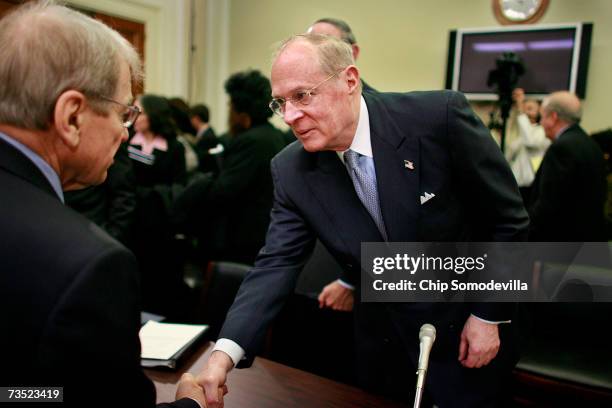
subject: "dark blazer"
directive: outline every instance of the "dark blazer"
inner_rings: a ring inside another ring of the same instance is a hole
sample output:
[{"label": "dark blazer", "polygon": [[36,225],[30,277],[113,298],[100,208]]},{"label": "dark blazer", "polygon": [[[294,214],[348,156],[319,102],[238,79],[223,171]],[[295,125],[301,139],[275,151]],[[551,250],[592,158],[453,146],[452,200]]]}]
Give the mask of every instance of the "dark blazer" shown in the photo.
[{"label": "dark blazer", "polygon": [[186,180],[186,170],[184,149],[180,142],[175,139],[169,139],[167,152],[154,149],[152,153],[154,160],[152,164],[147,163],[139,158],[138,152],[142,148],[137,145],[129,145],[128,149],[130,158],[133,159],[133,165],[136,184],[140,187],[151,187],[162,184],[166,185],[179,184],[185,184]]},{"label": "dark blazer", "polygon": [[374,93],[378,92],[377,90],[372,87],[362,79],[361,78],[362,86],[362,92],[367,92]]},{"label": "dark blazer", "polygon": [[[115,405],[118,401],[127,406],[155,406],[155,388],[140,368],[140,346],[138,334],[140,326],[139,284],[133,255],[96,225],[62,204],[44,176],[32,162],[11,146],[0,140],[0,188],[2,192],[0,203],[0,258],[3,264],[0,279],[0,307],[3,325],[0,347],[5,350],[0,383],[7,385],[55,385],[64,387],[64,402],[71,406]],[[182,400],[177,406],[197,407],[194,401]]]},{"label": "dark blazer", "polygon": [[530,241],[588,242],[597,241],[606,241],[604,207],[607,193],[606,166],[603,153],[597,144],[577,125],[573,125],[564,131],[551,145],[544,157],[535,178],[531,195],[530,216],[531,220],[530,233]]},{"label": "dark blazer", "polygon": [[216,147],[219,142],[213,128],[209,126],[194,146],[198,158],[199,166],[199,170],[204,173],[209,172],[218,172],[219,168],[217,157],[209,154],[208,150]]},{"label": "dark blazer", "polygon": [[229,260],[252,264],[258,252],[263,246],[269,222],[273,198],[273,188],[270,170],[270,160],[285,147],[282,132],[267,122],[233,137],[226,148],[224,155],[223,166],[217,178],[210,184],[193,185],[187,195],[194,195],[188,206],[196,209],[201,220],[202,241],[212,258]]},{"label": "dark blazer", "polygon": [[[437,359],[447,365],[435,372],[452,377],[463,369],[457,362],[459,335],[470,312],[487,320],[499,321],[513,318],[513,305],[490,304],[381,304],[360,302],[360,242],[382,241],[380,233],[356,194],[348,173],[334,151],[307,153],[299,143],[292,143],[272,161],[275,190],[275,200],[265,247],[258,257],[254,268],[247,276],[229,313],[219,337],[232,339],[246,350],[246,359],[241,364],[248,365],[264,339],[267,326],[280,310],[284,300],[293,290],[298,276],[318,237],[344,269],[344,279],[356,285],[355,326],[359,378],[362,384],[379,392],[385,391],[377,377],[384,378],[380,373],[394,373],[393,367],[402,367],[399,379],[411,374],[400,390],[415,382],[409,361],[398,361],[404,354],[413,364],[418,352],[418,329],[424,322],[431,322],[438,328]],[[502,241],[525,240],[528,218],[511,171],[489,132],[473,112],[461,94],[445,91],[401,94],[363,93],[369,113],[372,146],[382,214],[390,241]],[[439,401],[460,397],[462,384],[454,383],[445,388],[447,379],[437,379],[431,387],[438,386]],[[419,197],[426,191],[437,196],[421,206]],[[501,350],[499,361],[511,361],[507,351]],[[469,378],[486,377],[490,370],[481,370],[482,375],[471,374]],[[413,161],[414,171],[405,167],[404,160]],[[390,345],[401,352],[396,355],[389,353]]]}]

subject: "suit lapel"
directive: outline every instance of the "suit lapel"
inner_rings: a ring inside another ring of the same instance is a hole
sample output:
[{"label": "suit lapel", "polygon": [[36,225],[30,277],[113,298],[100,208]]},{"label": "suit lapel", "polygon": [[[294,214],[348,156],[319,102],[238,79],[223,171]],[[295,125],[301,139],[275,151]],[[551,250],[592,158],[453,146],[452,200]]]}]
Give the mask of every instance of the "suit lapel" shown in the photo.
[{"label": "suit lapel", "polygon": [[327,219],[332,223],[336,230],[347,242],[356,238],[361,242],[376,241],[381,241],[382,237],[373,220],[359,199],[347,171],[338,157],[336,152],[330,151],[317,152],[312,170],[307,172],[306,177],[308,186],[320,203],[327,215]]},{"label": "suit lapel", "polygon": [[399,129],[394,119],[386,110],[379,97],[368,94],[364,94],[369,113],[371,141],[376,172],[377,184],[380,206],[389,241],[405,242],[416,241],[417,222],[420,210],[419,176],[421,165],[419,158],[419,138],[408,129]]}]

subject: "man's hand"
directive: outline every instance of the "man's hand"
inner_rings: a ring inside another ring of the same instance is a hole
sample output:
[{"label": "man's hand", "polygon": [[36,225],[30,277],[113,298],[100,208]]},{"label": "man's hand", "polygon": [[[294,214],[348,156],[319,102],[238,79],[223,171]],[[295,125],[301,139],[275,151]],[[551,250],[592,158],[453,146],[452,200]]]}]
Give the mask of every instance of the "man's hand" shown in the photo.
[{"label": "man's hand", "polygon": [[208,408],[223,408],[223,397],[228,391],[225,384],[228,372],[232,369],[233,363],[230,357],[225,353],[221,351],[214,351],[209,358],[205,365],[203,371],[197,376],[197,383],[204,388],[205,397]]},{"label": "man's hand", "polygon": [[479,368],[488,364],[497,354],[499,350],[500,344],[499,334],[497,324],[483,322],[474,316],[470,316],[467,320],[462,331],[458,358],[462,365],[468,368]]},{"label": "man's hand", "polygon": [[352,311],[354,300],[353,291],[341,285],[337,280],[324,287],[318,298],[320,308],[328,307],[338,311]]},{"label": "man's hand", "polygon": [[199,386],[192,374],[188,373],[182,374],[182,376],[178,384],[176,395],[176,400],[183,398],[190,398],[197,401],[201,407],[206,407],[205,397],[203,389]]}]

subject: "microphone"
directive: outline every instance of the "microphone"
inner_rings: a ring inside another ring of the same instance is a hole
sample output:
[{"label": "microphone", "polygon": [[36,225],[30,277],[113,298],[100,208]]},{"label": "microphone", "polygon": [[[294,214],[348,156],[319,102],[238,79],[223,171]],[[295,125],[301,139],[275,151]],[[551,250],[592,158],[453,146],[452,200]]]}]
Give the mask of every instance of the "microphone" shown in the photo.
[{"label": "microphone", "polygon": [[415,400],[414,404],[414,408],[420,407],[425,381],[426,372],[428,367],[429,355],[436,337],[436,330],[434,326],[430,324],[425,324],[421,326],[419,333],[420,351],[417,369],[417,379]]}]

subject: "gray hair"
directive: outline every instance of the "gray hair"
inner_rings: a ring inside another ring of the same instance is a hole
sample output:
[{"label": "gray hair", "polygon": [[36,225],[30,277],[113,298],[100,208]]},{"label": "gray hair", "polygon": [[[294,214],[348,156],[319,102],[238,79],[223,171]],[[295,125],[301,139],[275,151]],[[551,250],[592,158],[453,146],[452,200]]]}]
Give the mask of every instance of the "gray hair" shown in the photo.
[{"label": "gray hair", "polygon": [[313,25],[319,23],[326,23],[332,25],[342,32],[342,40],[351,45],[357,44],[356,38],[351,29],[349,25],[344,21],[340,19],[332,18],[321,18],[313,23]]},{"label": "gray hair", "polygon": [[311,33],[295,35],[284,41],[277,50],[274,56],[274,60],[284,51],[287,46],[297,41],[304,41],[314,46],[316,50],[321,68],[324,73],[331,75],[355,63],[350,45],[343,41],[331,36]]},{"label": "gray hair", "polygon": [[555,92],[544,98],[542,105],[543,109],[549,112],[553,112],[557,113],[558,118],[570,124],[576,124],[580,122],[582,115],[582,108],[579,100],[577,96],[567,91],[561,91],[559,92]]},{"label": "gray hair", "polygon": [[0,20],[0,110],[0,122],[28,129],[46,130],[49,126],[57,99],[63,92],[72,89],[80,91],[91,98],[91,107],[101,114],[108,112],[108,103],[97,97],[112,97],[117,91],[121,63],[125,61],[130,67],[132,83],[139,83],[142,79],[142,68],[139,56],[130,43],[114,30],[100,22],[74,10],[57,4],[52,0],[27,2]]}]

